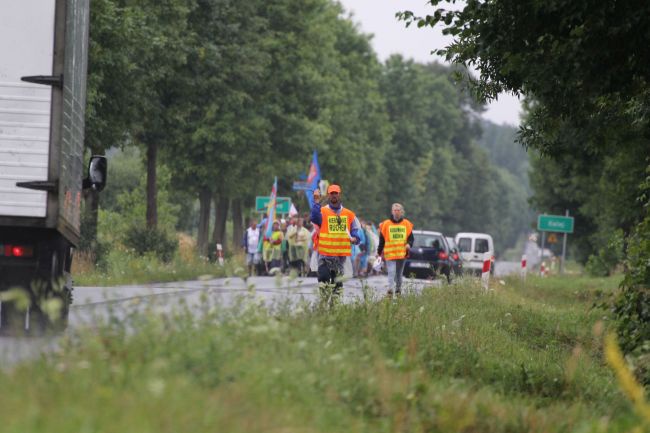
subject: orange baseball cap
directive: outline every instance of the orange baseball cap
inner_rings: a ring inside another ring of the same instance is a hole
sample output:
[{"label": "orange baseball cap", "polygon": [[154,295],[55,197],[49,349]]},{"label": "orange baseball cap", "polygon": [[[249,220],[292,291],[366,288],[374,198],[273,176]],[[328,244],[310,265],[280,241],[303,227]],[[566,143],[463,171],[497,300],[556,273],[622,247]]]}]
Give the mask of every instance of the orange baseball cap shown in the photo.
[{"label": "orange baseball cap", "polygon": [[339,194],[341,193],[341,189],[339,185],[333,184],[328,186],[327,191],[328,194],[334,192],[338,192]]}]

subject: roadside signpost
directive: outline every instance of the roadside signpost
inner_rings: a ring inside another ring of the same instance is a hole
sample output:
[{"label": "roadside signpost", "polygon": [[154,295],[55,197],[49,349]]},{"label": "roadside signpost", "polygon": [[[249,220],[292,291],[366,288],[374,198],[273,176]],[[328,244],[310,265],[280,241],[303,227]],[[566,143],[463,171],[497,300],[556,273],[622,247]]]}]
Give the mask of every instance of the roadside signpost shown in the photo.
[{"label": "roadside signpost", "polygon": [[302,191],[311,191],[313,188],[310,183],[309,183],[305,181],[296,181],[294,182],[293,183],[293,190]]},{"label": "roadside signpost", "polygon": [[560,274],[564,273],[564,267],[566,250],[567,234],[574,232],[574,218],[569,216],[569,211],[566,209],[565,216],[547,215],[538,215],[537,230],[542,231],[541,253],[543,262],[543,253],[545,245],[545,232],[560,233],[564,233],[563,240],[562,255],[560,267]]},{"label": "roadside signpost", "polygon": [[[288,214],[290,210],[291,204],[291,197],[276,197],[276,214]],[[266,213],[268,205],[271,199],[271,196],[257,196],[255,202],[255,208],[256,212],[261,213]]]},{"label": "roadside signpost", "polygon": [[568,216],[568,210],[567,212],[567,216],[541,215],[538,216],[538,220],[537,229],[540,231],[560,233],[573,233],[574,227],[574,218]]}]

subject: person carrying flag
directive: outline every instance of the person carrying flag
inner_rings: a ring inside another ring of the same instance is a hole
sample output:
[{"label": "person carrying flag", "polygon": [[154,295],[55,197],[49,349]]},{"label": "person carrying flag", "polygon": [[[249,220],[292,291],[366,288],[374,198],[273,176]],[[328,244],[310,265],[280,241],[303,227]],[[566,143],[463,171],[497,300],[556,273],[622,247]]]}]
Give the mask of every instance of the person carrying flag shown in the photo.
[{"label": "person carrying flag", "polygon": [[282,256],[281,252],[282,236],[282,232],[279,230],[280,226],[279,222],[275,218],[276,214],[277,194],[277,177],[275,177],[270,196],[270,199],[267,205],[267,213],[263,221],[265,227],[263,231],[262,254],[267,275],[271,270],[281,266],[281,260]]},{"label": "person carrying flag", "polygon": [[342,206],[341,201],[341,189],[339,185],[331,184],[327,190],[329,204],[324,206],[320,204],[321,195],[319,189],[315,189],[313,193],[314,203],[311,210],[311,220],[318,228],[318,278],[321,295],[329,295],[328,288],[332,288],[332,297],[339,297],[343,285],[341,280],[344,273],[344,263],[351,254],[352,244],[358,244],[360,240],[358,233],[361,225],[354,212]]},{"label": "person carrying flag", "polygon": [[399,203],[394,203],[391,208],[391,218],[384,221],[380,224],[380,229],[379,244],[377,248],[377,256],[381,258],[382,252],[386,264],[388,276],[388,296],[392,296],[394,288],[396,296],[401,294],[402,276],[405,264],[409,251],[413,244],[414,238],[412,233],[413,225],[409,220],[403,218],[404,210],[403,206]]}]

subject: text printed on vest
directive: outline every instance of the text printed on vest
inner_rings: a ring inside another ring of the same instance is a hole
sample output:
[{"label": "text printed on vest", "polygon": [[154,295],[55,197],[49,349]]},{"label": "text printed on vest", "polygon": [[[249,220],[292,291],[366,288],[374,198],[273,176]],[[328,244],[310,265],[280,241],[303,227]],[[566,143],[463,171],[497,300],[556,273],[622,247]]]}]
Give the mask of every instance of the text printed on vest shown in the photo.
[{"label": "text printed on vest", "polygon": [[329,233],[346,233],[348,227],[347,222],[348,217],[346,216],[336,217],[338,216],[328,216],[328,229]]},{"label": "text printed on vest", "polygon": [[401,241],[405,241],[406,239],[406,227],[402,226],[390,226],[389,229],[389,240],[390,242]]}]

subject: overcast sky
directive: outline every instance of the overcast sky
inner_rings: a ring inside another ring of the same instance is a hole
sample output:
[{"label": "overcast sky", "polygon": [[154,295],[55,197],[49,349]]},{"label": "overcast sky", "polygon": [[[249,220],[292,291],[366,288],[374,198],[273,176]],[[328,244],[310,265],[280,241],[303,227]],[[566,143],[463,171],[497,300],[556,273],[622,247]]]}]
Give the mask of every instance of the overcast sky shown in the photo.
[{"label": "overcast sky", "polygon": [[[359,24],[361,30],[365,33],[374,34],[372,41],[375,50],[382,61],[392,54],[397,53],[422,63],[436,61],[443,62],[441,57],[430,54],[433,49],[442,48],[449,43],[451,39],[445,39],[438,28],[434,29],[427,27],[418,29],[415,25],[405,29],[404,23],[396,20],[395,15],[396,11],[410,10],[419,15],[432,14],[433,8],[424,0],[339,0],[346,10],[353,14],[352,20]],[[484,117],[498,124],[507,123],[513,125],[519,125],[520,103],[516,97],[504,94],[500,96],[499,100],[489,105]]]}]

